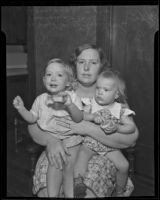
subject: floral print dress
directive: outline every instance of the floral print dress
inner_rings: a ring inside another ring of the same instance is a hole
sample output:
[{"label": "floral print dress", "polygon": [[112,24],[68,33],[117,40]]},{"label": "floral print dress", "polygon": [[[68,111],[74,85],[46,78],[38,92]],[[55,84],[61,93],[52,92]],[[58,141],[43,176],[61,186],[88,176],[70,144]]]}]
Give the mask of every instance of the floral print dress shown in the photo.
[{"label": "floral print dress", "polygon": [[[88,169],[84,178],[84,183],[88,189],[90,189],[96,197],[108,197],[112,196],[112,194],[115,188],[116,180],[116,171],[117,171],[113,163],[108,159],[107,155],[98,155],[98,154],[93,156],[90,160],[88,164]],[[41,189],[45,188],[47,184],[46,181],[46,176],[49,162],[45,151],[41,154],[41,155],[36,165],[35,172],[33,178],[33,194],[37,194]],[[127,184],[125,189],[124,196],[130,196],[133,190],[134,190],[134,186],[130,178],[128,178]],[[91,99],[87,98],[83,98],[81,99],[87,110],[89,110],[89,106],[91,101]]]}]

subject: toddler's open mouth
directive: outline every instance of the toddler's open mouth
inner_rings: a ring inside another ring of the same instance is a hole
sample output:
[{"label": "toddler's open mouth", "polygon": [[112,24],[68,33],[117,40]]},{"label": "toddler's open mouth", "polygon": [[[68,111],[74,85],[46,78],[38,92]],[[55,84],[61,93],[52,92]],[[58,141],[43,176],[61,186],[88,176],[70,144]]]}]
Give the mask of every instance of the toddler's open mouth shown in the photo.
[{"label": "toddler's open mouth", "polygon": [[51,89],[52,88],[55,88],[59,85],[55,84],[50,84]]}]

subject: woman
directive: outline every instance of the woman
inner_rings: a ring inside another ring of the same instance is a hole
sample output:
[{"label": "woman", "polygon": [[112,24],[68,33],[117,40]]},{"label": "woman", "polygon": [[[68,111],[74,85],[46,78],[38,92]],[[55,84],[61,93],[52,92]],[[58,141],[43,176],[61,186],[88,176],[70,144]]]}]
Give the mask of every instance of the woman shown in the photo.
[{"label": "woman", "polygon": [[[74,68],[76,72],[78,84],[76,90],[77,95],[81,98],[82,102],[86,105],[90,103],[90,101],[93,97],[95,92],[95,84],[99,73],[103,70],[103,66],[105,66],[106,62],[102,49],[96,47],[95,45],[86,44],[81,46],[76,49],[71,60]],[[90,191],[88,188],[86,197],[100,197],[111,196],[114,189],[114,174],[116,170],[112,163],[108,159],[107,157],[99,156],[99,155],[93,157],[89,162],[88,166],[91,176],[95,177],[94,184]],[[130,135],[124,135],[117,133],[110,135],[105,135],[102,129],[97,125],[93,123],[85,121],[78,123],[71,123],[64,121],[65,122],[60,121],[61,125],[65,126],[68,125],[71,130],[68,134],[76,133],[85,136],[90,136],[97,140],[105,145],[112,147],[121,149],[129,147],[135,144],[138,137],[138,130],[136,129],[135,133]],[[37,125],[29,125],[29,131],[34,141],[41,145],[46,146],[46,150],[48,157],[49,162],[54,165],[58,168],[63,169],[63,162],[67,163],[66,154],[69,154],[68,149],[62,145],[61,141],[55,138],[51,138],[49,134],[43,134],[43,131],[38,128]],[[38,185],[36,193],[40,197],[48,197],[47,193],[46,186],[45,180],[42,180],[43,183]],[[44,165],[40,163],[41,168]],[[98,172],[100,175],[96,176]],[[38,176],[38,173],[35,175]],[[96,164],[96,170],[95,166]],[[98,182],[101,181],[101,183]]]}]

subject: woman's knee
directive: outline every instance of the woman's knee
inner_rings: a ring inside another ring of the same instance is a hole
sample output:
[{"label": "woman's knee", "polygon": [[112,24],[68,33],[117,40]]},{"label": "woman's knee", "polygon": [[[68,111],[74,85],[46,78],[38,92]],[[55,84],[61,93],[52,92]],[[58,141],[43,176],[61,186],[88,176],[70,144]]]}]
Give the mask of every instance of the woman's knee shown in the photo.
[{"label": "woman's knee", "polygon": [[126,173],[128,171],[129,167],[129,163],[127,159],[124,159],[126,160],[122,160],[124,161],[119,163],[117,168],[118,168],[119,171]]},{"label": "woman's knee", "polygon": [[129,163],[127,159],[125,159],[125,161],[124,159],[122,163],[121,161],[120,167],[120,171],[125,173],[126,172],[128,171],[129,167]]}]

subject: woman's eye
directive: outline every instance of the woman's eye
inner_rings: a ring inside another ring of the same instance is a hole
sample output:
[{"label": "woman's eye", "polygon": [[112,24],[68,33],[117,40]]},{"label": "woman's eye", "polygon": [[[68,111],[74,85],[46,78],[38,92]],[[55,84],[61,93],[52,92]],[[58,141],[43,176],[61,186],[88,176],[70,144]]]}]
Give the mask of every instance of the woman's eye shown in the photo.
[{"label": "woman's eye", "polygon": [[78,61],[78,64],[84,64],[84,62],[85,61],[82,60]]},{"label": "woman's eye", "polygon": [[58,74],[59,78],[60,77],[64,76],[62,74]]},{"label": "woman's eye", "polygon": [[98,63],[94,61],[91,63],[94,64],[94,65]]}]

